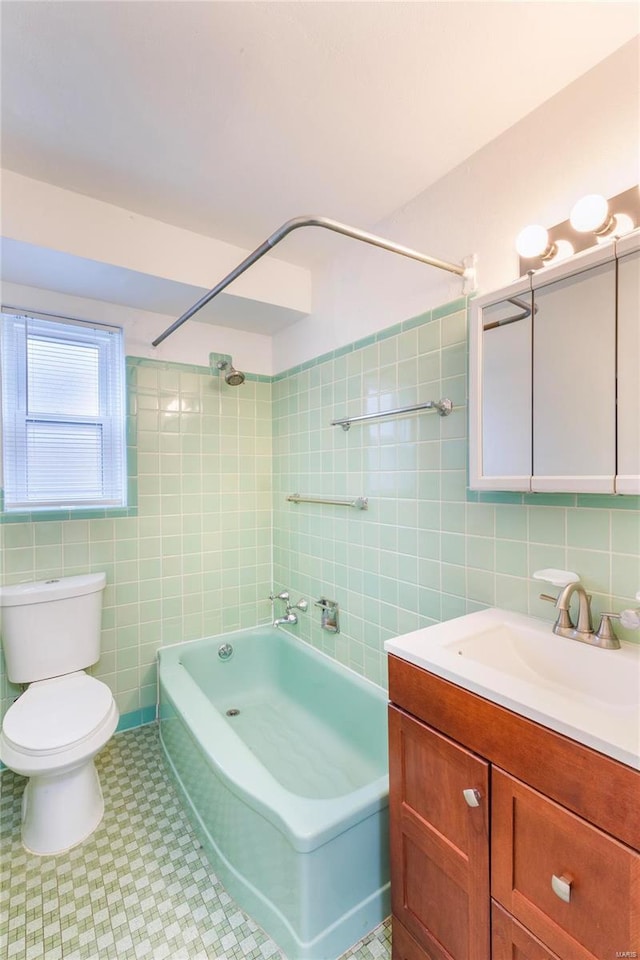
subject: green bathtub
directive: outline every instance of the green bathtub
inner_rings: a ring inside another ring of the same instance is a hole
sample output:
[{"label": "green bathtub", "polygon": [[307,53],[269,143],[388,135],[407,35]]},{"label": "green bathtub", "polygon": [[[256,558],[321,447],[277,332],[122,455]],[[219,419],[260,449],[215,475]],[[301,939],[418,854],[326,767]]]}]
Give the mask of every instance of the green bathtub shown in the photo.
[{"label": "green bathtub", "polygon": [[[160,731],[163,748],[208,855],[228,891],[280,946],[290,960],[334,960],[389,914],[388,799],[386,696],[385,691],[283,631],[264,626],[165,648],[159,651]],[[218,656],[222,645],[231,645],[233,652],[226,660]]]}]

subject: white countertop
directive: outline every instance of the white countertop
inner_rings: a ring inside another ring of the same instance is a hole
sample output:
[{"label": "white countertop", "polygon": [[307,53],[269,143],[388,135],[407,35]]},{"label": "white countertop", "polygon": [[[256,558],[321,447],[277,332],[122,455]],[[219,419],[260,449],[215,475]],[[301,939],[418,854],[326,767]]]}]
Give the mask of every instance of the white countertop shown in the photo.
[{"label": "white countertop", "polygon": [[384,650],[432,673],[634,768],[640,769],[640,644],[623,643],[620,650],[605,650],[553,634],[551,623],[508,611],[492,608],[438,624],[386,641]]}]

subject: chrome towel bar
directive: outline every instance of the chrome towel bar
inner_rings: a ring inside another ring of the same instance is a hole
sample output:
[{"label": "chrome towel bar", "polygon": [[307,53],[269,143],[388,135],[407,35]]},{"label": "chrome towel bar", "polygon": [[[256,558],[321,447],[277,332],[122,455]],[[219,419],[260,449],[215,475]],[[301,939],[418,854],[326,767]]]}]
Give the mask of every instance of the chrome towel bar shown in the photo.
[{"label": "chrome towel bar", "polygon": [[346,497],[324,497],[309,495],[302,495],[298,493],[287,495],[286,500],[293,503],[310,503],[347,506],[362,510],[368,510],[368,497],[363,497],[352,498]]},{"label": "chrome towel bar", "polygon": [[447,416],[453,411],[453,404],[448,398],[444,398],[438,401],[429,400],[422,403],[394,409],[390,410],[332,420],[330,425],[340,425],[344,431],[348,431],[352,423],[395,416],[414,412],[427,409],[436,409],[440,416]]}]

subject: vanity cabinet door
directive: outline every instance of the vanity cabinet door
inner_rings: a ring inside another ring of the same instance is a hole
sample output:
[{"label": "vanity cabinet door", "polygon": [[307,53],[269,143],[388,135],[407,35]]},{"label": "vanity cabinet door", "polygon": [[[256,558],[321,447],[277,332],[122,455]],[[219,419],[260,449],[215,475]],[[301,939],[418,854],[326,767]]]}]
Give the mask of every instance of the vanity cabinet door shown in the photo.
[{"label": "vanity cabinet door", "polygon": [[426,953],[413,937],[407,931],[399,921],[395,915],[392,922],[392,956],[393,960],[432,960],[432,955]]},{"label": "vanity cabinet door", "polygon": [[[391,884],[393,913],[430,960],[487,960],[490,952],[488,763],[424,724],[390,705],[389,709]],[[394,960],[403,960],[394,943]],[[465,790],[479,792],[467,794],[473,806],[465,798]]]},{"label": "vanity cabinet door", "polygon": [[609,261],[551,283],[554,277],[541,273],[533,278],[533,470],[531,490],[536,491],[613,493],[616,457],[616,266],[613,250],[604,253]]},{"label": "vanity cabinet door", "polygon": [[492,767],[492,895],[510,914],[564,960],[598,960],[615,955],[615,951],[640,954],[640,855],[636,852],[499,769]]},{"label": "vanity cabinet door", "polygon": [[636,250],[618,259],[618,456],[616,484],[616,493],[640,494],[640,250]]}]

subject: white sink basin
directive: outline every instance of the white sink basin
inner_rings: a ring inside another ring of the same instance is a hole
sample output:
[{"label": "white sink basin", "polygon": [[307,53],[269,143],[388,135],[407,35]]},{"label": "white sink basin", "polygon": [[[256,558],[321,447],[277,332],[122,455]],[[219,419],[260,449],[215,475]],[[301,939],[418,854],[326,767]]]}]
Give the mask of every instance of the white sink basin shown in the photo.
[{"label": "white sink basin", "polygon": [[640,769],[640,645],[623,643],[620,650],[605,650],[555,635],[549,622],[494,608],[485,610],[413,632],[385,642],[386,650],[501,705],[596,749],[628,765]]}]

